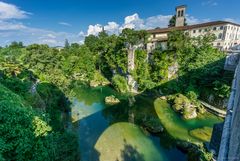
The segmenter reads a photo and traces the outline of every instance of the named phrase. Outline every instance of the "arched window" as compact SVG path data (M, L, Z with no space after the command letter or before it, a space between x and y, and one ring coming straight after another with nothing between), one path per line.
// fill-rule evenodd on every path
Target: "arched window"
M218 36L218 39L222 39L223 34L221 32Z
M183 17L184 11L182 9L181 13L181 17Z
M178 17L180 17L180 9L178 12Z

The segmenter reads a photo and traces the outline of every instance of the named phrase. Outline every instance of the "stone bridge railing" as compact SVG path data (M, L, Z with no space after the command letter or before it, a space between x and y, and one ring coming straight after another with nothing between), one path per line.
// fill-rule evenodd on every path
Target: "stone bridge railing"
M232 58L230 54L227 59L225 65L225 69L228 70L234 70L235 68L235 73L234 78L232 84L232 88L230 97L228 103L227 110L227 114L223 125L223 129L222 133L220 146L218 154L217 161L240 161L240 65L239 56L240 54L234 53L232 53Z

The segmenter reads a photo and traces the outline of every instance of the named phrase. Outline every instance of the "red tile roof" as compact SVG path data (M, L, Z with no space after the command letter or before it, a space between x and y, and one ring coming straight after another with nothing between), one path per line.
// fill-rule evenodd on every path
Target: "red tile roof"
M181 31L188 30L198 28L207 27L221 25L230 24L235 25L240 27L240 24L232 23L233 22L221 21L212 21L214 22L210 22L198 24L185 26L174 27L164 28L158 28L150 30L147 31L151 34L160 33L165 33L175 30L183 30Z

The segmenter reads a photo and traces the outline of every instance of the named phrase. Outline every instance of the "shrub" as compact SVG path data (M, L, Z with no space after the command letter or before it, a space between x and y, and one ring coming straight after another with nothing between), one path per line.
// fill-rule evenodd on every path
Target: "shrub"
M114 87L118 92L125 93L129 91L129 88L126 80L123 76L117 75L115 75L112 79L112 83Z

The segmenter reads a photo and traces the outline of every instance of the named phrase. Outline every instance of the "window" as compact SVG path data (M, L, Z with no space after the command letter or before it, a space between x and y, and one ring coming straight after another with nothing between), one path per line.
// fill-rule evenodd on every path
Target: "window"
M220 30L223 30L224 27L222 26L220 26Z
M214 32L216 29L217 31L217 27L213 27Z
M181 14L181 16L182 18L184 13L182 9Z
M217 46L220 46L220 43L217 43Z
M193 33L196 33L196 30L193 30Z
M227 26L226 27L225 25L224 30L227 30Z
M178 12L178 17L180 17L180 9Z
M203 30L206 32L208 32L208 29L206 28Z
M218 36L218 39L222 39L222 34L221 32Z
M199 29L199 33L203 32L201 31L203 30Z

